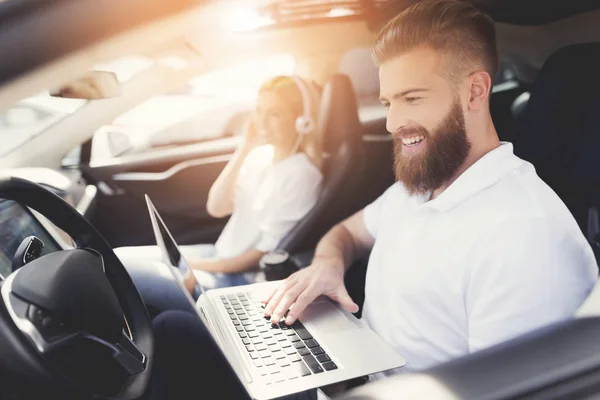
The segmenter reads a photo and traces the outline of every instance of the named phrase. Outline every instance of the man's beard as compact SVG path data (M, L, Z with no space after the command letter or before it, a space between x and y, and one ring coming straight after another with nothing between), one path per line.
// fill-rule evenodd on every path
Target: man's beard
M451 179L468 156L471 146L466 136L465 121L460 103L457 98L453 104L450 112L446 115L431 135L424 127L410 128L396 132L394 139L395 172L397 180L403 183L410 194L424 194L439 188L445 183ZM415 136L425 136L424 147L417 155L403 155L402 137L413 137Z

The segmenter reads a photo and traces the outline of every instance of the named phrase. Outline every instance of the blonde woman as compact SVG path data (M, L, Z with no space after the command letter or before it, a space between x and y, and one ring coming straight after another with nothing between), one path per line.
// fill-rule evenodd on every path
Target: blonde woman
M210 190L206 207L210 215L220 218L231 216L215 245L203 245L181 246L200 283L207 287L221 287L248 283L248 272L256 267L262 255L276 248L279 242L314 206L320 194L322 175L321 171L322 157L319 137L316 133L320 94L317 87L296 76L278 76L268 81L260 88L256 110L241 144Z
M224 287L249 283L252 277L250 272L255 269L262 255L274 249L283 238L315 205L320 194L322 178L321 168L322 160L320 137L317 133L320 96L318 87L297 76L276 76L261 86L255 111L242 141L230 160L210 189L206 206L210 215L219 218L230 216L229 221L215 244L182 245L180 250L193 269L199 283L206 288ZM119 247L115 251L123 263L162 259L158 246Z

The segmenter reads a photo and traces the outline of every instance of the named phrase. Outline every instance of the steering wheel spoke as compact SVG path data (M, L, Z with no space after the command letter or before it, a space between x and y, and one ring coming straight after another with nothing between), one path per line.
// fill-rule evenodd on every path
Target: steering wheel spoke
M115 350L114 357L116 362L122 366L125 371L132 375L142 372L145 368L146 364L146 357L124 331L118 343L114 346Z
M45 354L51 358L59 358L64 353L72 352L72 348L79 348L90 347L102 348L102 352L106 355L104 362L108 362L109 356L115 364L119 366L125 375L130 376L138 374L145 370L147 358L134 343L123 333L117 343L111 343L87 332L80 331L63 337L49 345L45 350Z
M49 357L58 357L62 351L68 350L72 346L82 345L86 342L98 346L103 346L117 364L129 375L134 375L144 371L146 364L146 356L131 339L128 332L123 328L116 342L112 343L84 330L75 330L51 312L28 302L10 292L14 277L12 274L7 280L3 288L3 295L9 301L5 301L16 324L25 335L29 337L40 353Z

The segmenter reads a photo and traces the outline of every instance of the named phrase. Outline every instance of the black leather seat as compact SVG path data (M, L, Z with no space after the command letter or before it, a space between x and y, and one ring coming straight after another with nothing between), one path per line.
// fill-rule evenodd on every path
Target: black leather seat
M572 213L583 231L595 248L597 258L599 247L593 243L599 240L597 229L597 210L600 206L600 43L588 43L569 46L561 49L548 58L540 72L537 80L533 86L528 103L519 121L515 145L515 154L533 164L539 176L560 196Z
M305 217L280 243L278 248L292 253L313 248L322 236L334 225L353 213L356 206L355 195L361 186L364 168L364 155L362 143L362 130L359 118L356 97L350 80L346 75L336 74L330 78L323 88L319 122L323 149L325 155L323 172L324 176L323 186L321 195L316 205Z

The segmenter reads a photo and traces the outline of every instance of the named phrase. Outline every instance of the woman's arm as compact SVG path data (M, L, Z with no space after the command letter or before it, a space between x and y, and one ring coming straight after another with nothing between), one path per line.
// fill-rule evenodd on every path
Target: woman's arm
M221 218L233 214L234 204L235 186L238 174L247 156L253 148L258 146L254 124L255 123L251 122L244 138L240 145L234 153L232 158L212 185L208 195L206 207L208 214L216 218Z

